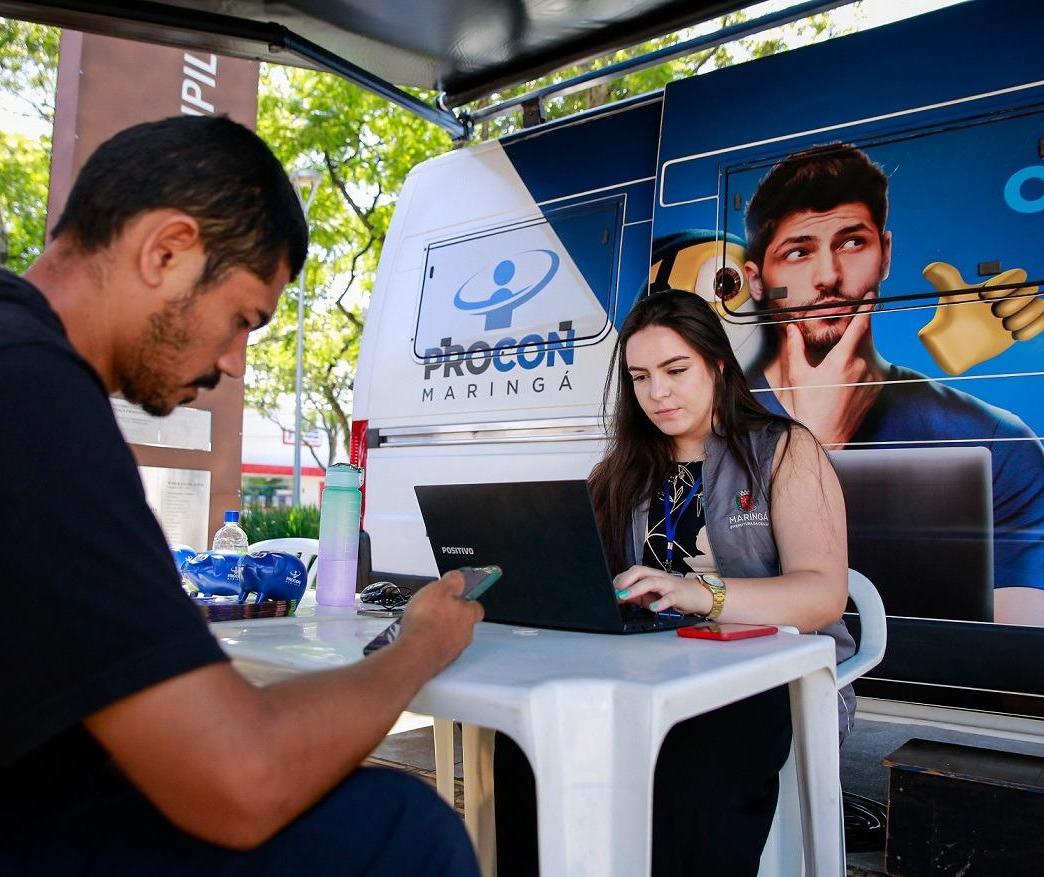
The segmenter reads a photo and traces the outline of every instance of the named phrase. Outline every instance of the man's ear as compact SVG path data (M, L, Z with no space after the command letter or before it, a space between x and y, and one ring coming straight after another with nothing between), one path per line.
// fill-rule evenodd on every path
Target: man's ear
M882 258L881 267L882 265L881 278L882 283L889 276L890 270L892 233L887 230L881 234Z
M159 287L169 277L175 274L198 278L202 271L205 255L203 251L198 223L194 218L180 211L164 210L147 217L141 232L138 254L138 267L143 279L148 286Z
M763 285L760 270L757 264L751 261L744 262L744 270L747 277L751 295L754 300L760 304L763 297Z

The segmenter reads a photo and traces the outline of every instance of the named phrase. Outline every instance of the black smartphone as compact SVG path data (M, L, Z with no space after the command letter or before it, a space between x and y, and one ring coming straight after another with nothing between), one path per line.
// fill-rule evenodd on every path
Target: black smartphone
M464 567L460 569L465 578L465 587L462 595L462 599L475 600L489 589L503 575L500 567L494 565L483 567ZM364 647L363 651L366 656L395 641L401 630L401 618L395 621Z

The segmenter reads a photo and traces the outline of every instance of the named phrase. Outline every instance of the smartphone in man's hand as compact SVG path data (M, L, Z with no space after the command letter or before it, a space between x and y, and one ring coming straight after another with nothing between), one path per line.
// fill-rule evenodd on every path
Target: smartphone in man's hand
M489 589L502 576L502 569L496 565L476 568L470 567L464 567L459 570L465 577L465 587L462 595L462 599L475 600ZM364 655L368 655L395 641L401 631L401 618L397 619L363 648Z
M503 575L500 566L491 565L483 567L464 567L459 570L465 576L465 587L462 595L463 599L476 600L490 588Z

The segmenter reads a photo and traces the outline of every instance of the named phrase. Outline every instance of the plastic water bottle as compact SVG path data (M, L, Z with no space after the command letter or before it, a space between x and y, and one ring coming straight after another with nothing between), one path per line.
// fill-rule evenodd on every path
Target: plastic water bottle
M216 533L213 540L212 549L232 552L240 554L247 554L249 543L247 535L239 525L240 512L233 510L227 510L224 516L225 524Z
M316 593L317 604L327 606L349 606L355 603L362 496L361 492L362 470L349 464L334 464L327 469L326 484L322 494Z

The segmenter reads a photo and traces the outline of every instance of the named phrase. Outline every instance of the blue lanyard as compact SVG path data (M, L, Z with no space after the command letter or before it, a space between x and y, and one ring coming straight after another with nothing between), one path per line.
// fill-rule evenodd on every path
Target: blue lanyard
M673 556L675 537L678 523L693 500L702 489L703 480L701 472L688 492L679 509L677 519L673 520L671 512L672 492L669 479L664 485L664 528L667 541L665 566L668 572L673 572Z

